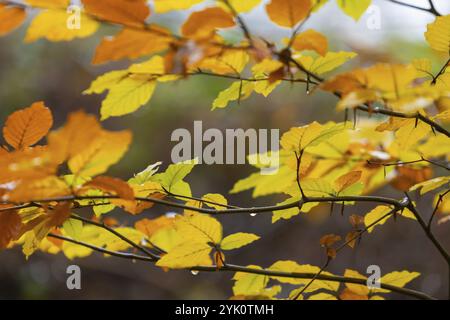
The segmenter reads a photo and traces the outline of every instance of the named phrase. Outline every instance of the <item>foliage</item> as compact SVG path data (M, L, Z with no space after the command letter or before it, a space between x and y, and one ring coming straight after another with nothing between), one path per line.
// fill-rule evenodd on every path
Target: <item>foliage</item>
M131 131L107 131L95 116L80 111L70 114L62 128L54 129L52 113L41 101L10 115L3 126L4 145L0 150L0 249L8 249L20 245L27 258L37 250L55 254L62 252L69 259L88 256L95 251L111 256L148 261L165 270L176 269L216 272L234 272L233 298L298 299L384 299L383 294L393 291L421 299L431 298L427 294L404 288L420 274L408 271L396 271L383 275L380 289L367 288L365 276L348 268L343 275L335 275L325 270L344 248L356 248L365 233L381 232L382 226L398 216L415 221L450 266L449 254L432 232L433 221L442 224L449 221L450 206L448 166L450 150L448 123L450 119L450 15L441 16L430 2L431 8L417 8L437 16L435 21L428 25L425 37L430 47L440 53L447 62L441 64L439 73L433 74L432 62L426 59L416 59L407 64L384 63L342 71L341 67L357 54L353 52L332 52L325 34L303 27L311 15L319 15L325 0L271 0L264 8L273 23L291 31L292 36L281 45L269 43L253 36L242 15L255 9L262 1L212 0L204 6L197 6L202 0L155 0L152 11L144 0L82 0L81 28L69 29L66 24L69 0L27 0L25 4L12 1L0 1L0 35L8 34L21 25L29 12L35 11L24 41L69 41L92 36L103 24L120 26L118 32L111 37L105 37L96 48L92 63L101 64L124 59L141 59L126 69L110 71L95 79L83 94L107 94L100 107L101 120L129 114L147 104L158 86L199 76L212 76L231 79L230 87L224 89L212 103L212 108L223 108L257 94L267 97L283 82L304 84L309 92L334 94L338 98L337 111L383 115L381 119L366 118L357 124L358 131L348 122L313 123L291 129L281 137L280 168L275 175L253 174L237 182L230 193L252 190L255 197L281 193L286 200L273 206L245 208L229 205L225 195L210 193L197 198L185 179L196 166L195 162L173 164L163 171L157 162L126 181L106 175L107 169L123 158L132 142ZM367 214L349 216L349 232L341 235L327 234L319 240L327 262L321 267L290 261L276 261L270 266L238 266L229 263L228 252L246 246L257 249L259 235L242 232L224 236L220 215L272 213L272 222L291 219L300 214L312 214L313 207L341 204L342 210L359 202L368 202L375 205ZM132 226L117 226L107 213L119 207L125 214L141 215L155 204L180 209L178 214L161 216L153 219L141 218ZM194 8L179 30L175 33L159 25L146 23L150 15ZM370 0L336 0L343 12L357 21L371 4ZM427 219L420 213L412 196L433 193L435 200ZM401 199L371 196L376 190L388 184L405 194ZM218 30L235 28L241 31L242 38L230 43ZM92 216L85 218L76 213L79 208L92 207Z

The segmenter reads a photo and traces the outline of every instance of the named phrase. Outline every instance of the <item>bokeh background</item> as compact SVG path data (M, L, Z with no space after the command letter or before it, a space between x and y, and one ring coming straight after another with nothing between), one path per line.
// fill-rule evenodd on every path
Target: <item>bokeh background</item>
M219 92L230 84L229 80L197 77L184 81L160 85L150 103L132 115L106 120L103 125L112 129L132 129L134 140L130 151L120 163L111 168L109 173L126 179L155 161L163 161L163 168L170 163L170 152L174 144L170 140L171 132L178 128L192 129L194 120L203 120L203 128L279 128L282 133L293 126L305 124L312 121L342 120L344 115L334 112L336 99L328 94L306 95L303 85L284 85L266 99L256 95L238 105L234 103L224 110L210 111L212 102ZM172 271L166 273L149 264L111 258L105 259L96 253L86 259L67 260L62 254L56 256L36 253L26 261L19 247L13 250L0 252L0 299L213 299L228 298L232 293L232 273L201 273L195 276L186 271ZM106 26L92 38L64 43L50 43L43 40L28 45L22 42L26 30L25 26L10 35L0 39L0 118L2 123L12 111L42 100L51 108L55 117L55 127L60 126L71 111L82 109L98 115L102 96L82 96L82 92L96 76L107 71L128 66L128 61L93 67L90 62L96 45L104 35L114 34L115 28ZM339 11L334 1L330 1L325 7L312 17L305 27L322 31L329 37L331 50L354 50L360 55L346 68L356 65L369 65L375 62L405 62L414 57L427 57L433 59L436 68L444 63L443 58L433 54L424 41L423 32L434 17L426 13L392 4L385 0L374 0L371 8L357 23ZM383 274L396 270L420 271L423 275L409 286L441 298L446 298L448 282L448 270L433 246L414 222L404 219L395 222L391 219L383 229L364 238L357 250L344 250L328 270L341 275L347 267L364 272L370 264L380 265ZM326 219L312 219L304 214L272 225L270 214L261 214L255 217L235 215L221 218L227 234L238 231L254 232L262 236L261 240L230 255L228 259L234 263L267 266L278 260L294 260L302 264L322 265L324 257L318 243L321 236L327 233L345 234L348 229L348 221L337 213ZM237 180L254 171L249 165L212 166L198 165L188 179L196 195L214 192L226 194ZM261 8L243 16L252 32L272 41L278 41L289 33L268 22L265 11ZM230 203L245 206L272 204L279 200L275 196L253 200L250 192L228 196ZM66 267L71 264L78 264L82 270L82 290L69 291L66 287ZM189 12L151 17L157 22L176 30ZM436 235L450 248L449 224L436 228ZM438 10L447 15L450 11L449 0L434 0ZM346 210L346 214L363 214L372 208L368 206L356 206ZM167 212L166 208L156 207L138 218L153 217ZM132 222L134 218L120 213L112 213L123 225ZM379 195L402 196L396 190L388 187L378 191ZM430 198L422 198L418 204L429 211ZM428 1L404 0L410 3L426 6ZM380 19L380 28L373 28L373 18ZM402 298L392 293L392 298Z

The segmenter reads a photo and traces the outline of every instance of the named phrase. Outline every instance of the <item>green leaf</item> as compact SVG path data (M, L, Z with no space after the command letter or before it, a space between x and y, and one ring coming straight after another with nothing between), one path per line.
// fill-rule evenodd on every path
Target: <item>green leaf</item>
M68 219L68 220L64 222L63 227L64 232L70 237L73 239L78 240L83 230L83 224L81 221L74 219Z

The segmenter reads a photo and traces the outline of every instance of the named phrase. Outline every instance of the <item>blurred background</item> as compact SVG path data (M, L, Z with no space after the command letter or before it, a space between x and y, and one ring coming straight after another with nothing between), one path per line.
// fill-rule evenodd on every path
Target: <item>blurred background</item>
M110 170L110 174L127 179L154 162L163 161L163 169L169 164L171 149L175 144L170 141L171 132L179 127L193 131L193 120L203 120L203 128L279 128L281 133L293 126L306 124L312 121L343 120L343 115L335 112L336 99L328 94L306 95L304 86L285 84L273 92L267 99L254 95L240 104L232 103L227 109L210 111L212 102L219 92L229 86L230 80L197 77L184 81L160 85L150 103L133 114L105 121L104 126L113 129L132 129L134 138L131 149L125 158ZM201 273L195 276L186 271L171 271L167 274L150 264L110 258L105 259L96 253L86 259L67 260L62 254L56 256L36 253L26 261L19 247L0 253L0 299L7 299L222 299L232 296L232 273ZM116 28L103 28L92 38L64 43L50 43L44 40L25 45L22 40L26 30L25 26L10 35L0 39L0 115L2 123L13 110L29 106L33 102L43 100L53 111L56 127L62 125L70 111L81 109L98 115L102 96L85 96L81 94L96 76L110 70L128 67L128 61L93 67L90 62L95 48L102 36L115 34ZM331 51L355 51L360 55L345 68L355 65L369 65L376 62L405 62L413 58L427 57L433 59L436 69L444 63L443 58L434 55L425 43L423 35L427 24L434 20L432 15L390 3L385 0L374 0L372 8L357 22L343 14L332 0L304 26L324 32L329 38ZM420 271L423 275L409 286L441 298L446 298L448 282L448 270L433 246L414 222L404 218L395 222L392 218L381 231L364 238L356 250L344 250L330 266L329 271L341 275L346 267L359 270L362 274L371 263L380 265L383 274L396 270ZM271 225L271 214L261 214L255 217L235 215L221 218L226 234L241 231L257 233L262 236L261 240L230 255L227 259L235 264L268 266L278 260L294 260L301 264L322 265L324 257L318 241L326 233L345 234L348 229L348 219L336 213L328 219L321 221L312 220L305 215ZM210 192L227 194L236 181L255 171L248 165L224 165L216 166L198 165L188 178L195 196ZM249 14L242 15L253 33L275 42L290 34L269 22L262 7ZM281 199L274 197L251 199L251 191L240 194L227 196L230 203L245 206L272 204ZM82 270L82 290L69 291L66 287L66 267L72 264L78 264ZM176 30L189 12L151 17L157 22ZM450 248L449 223L436 229L436 235ZM449 0L435 0L436 7L443 15L450 12ZM370 206L355 206L346 210L345 214L363 214L371 210ZM164 208L156 207L137 218L154 217L167 212ZM401 193L387 186L378 194L401 198ZM135 218L123 214L112 213L122 224L130 224ZM422 198L420 205L429 210L430 198ZM427 6L427 1L403 0L413 4ZM392 298L401 298L393 293Z

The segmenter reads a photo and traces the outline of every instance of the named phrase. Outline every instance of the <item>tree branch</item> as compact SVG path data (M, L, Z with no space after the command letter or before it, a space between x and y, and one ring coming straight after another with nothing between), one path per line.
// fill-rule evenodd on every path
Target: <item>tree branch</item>
M343 283L351 283L365 285L367 284L365 279L331 275L318 275L315 273L303 273L278 271L267 269L257 269L238 265L228 264L219 268L216 266L201 266L183 269L186 270L190 270L206 272L239 272L276 277L306 279L314 279ZM150 262L154 262L153 258L127 253L110 251L103 248L97 247L84 242L75 240L70 238L54 234L49 234L49 236L55 238L89 248L95 251L117 257L133 260L138 260ZM435 300L437 299L425 293L409 289L381 283L381 288L422 300Z
M426 8L418 6L400 1L396 0L386 0L392 3L407 7L418 10L430 13L436 16L441 16L441 15L436 9L432 1L433 0L428 0L429 4L430 4L430 8Z
M133 200L152 203L174 208L188 210L211 215L219 215L223 214L227 215L232 214L270 213L270 212L283 210L293 208L306 203L322 203L345 202L368 202L381 203L394 206L398 208L402 208L406 205L401 201L389 198L376 196L332 196L328 197L308 197L305 199L300 199L296 202L282 205L255 207L217 210L217 209L202 208L191 206L176 202L168 201L156 198L146 197L135 197ZM101 200L120 199L120 197L113 195L85 196L77 196L71 195L69 196L58 197L29 201L32 203L43 203L68 201L95 200ZM17 205L17 203L5 202L2 204L8 204Z

